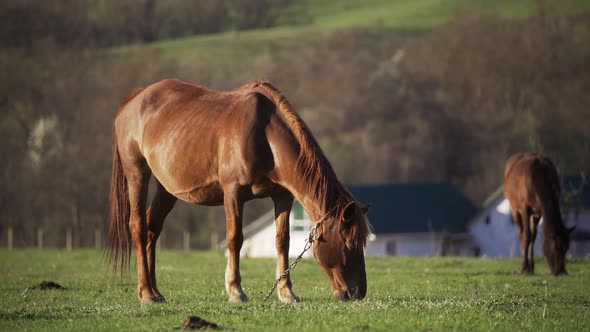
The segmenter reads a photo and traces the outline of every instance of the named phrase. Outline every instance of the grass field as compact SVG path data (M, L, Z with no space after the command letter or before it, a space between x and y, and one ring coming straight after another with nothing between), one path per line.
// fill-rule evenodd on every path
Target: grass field
M195 315L216 323L227 331L354 331L461 330L590 331L590 258L568 261L569 276L557 278L550 276L544 261L537 262L538 273L534 276L523 276L517 273L518 261L468 258L367 258L367 267L369 290L366 300L353 302L339 302L332 298L327 279L312 260L303 260L292 274L295 292L303 299L301 303L288 305L280 303L275 296L265 303L263 297L273 284L274 259L246 259L242 261L243 285L251 301L241 305L228 304L223 285L225 258L220 252L163 252L158 258L158 282L168 302L154 305L140 305L137 299L134 271L121 282L107 273L101 260L102 252L94 250L61 251L1 250L0 255L0 269L2 297L0 304L0 331L46 330L99 331L128 330L172 330L179 327L187 316ZM50 280L65 286L65 290L38 290L26 289L44 280Z
M287 48L296 49L300 45L323 34L329 34L338 29L349 28L367 28L386 36L393 31L410 33L427 31L450 20L462 8L481 12L494 13L511 18L526 18L539 0L361 0L311 0L295 14L302 17L303 22L293 25L291 19L285 19L285 23L272 28L237 32L233 31L161 41L146 45L136 45L113 48L109 53L125 57L131 49L142 53L146 49L154 50L163 55L165 59L172 60L183 66L199 64L214 68L230 68L244 63L255 64L258 56L270 48L275 49ZM556 12L554 7L570 11L577 11L590 8L590 0L564 0L557 5L553 2L545 1L551 12ZM288 15L295 15L288 11Z

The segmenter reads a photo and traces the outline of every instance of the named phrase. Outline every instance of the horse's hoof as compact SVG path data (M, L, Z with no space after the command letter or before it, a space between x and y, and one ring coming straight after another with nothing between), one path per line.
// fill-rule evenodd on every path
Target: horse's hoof
M165 302L165 298L162 296L149 295L145 295L140 298L140 303L143 304L148 304L161 303Z
M300 302L300 298L297 296L293 294L292 296L279 296L279 300L283 303L289 304L290 303L296 303Z
M288 290L286 290L283 295L279 290L278 295L278 297L281 302L284 303L296 303L300 302L300 298L293 293L292 291Z
M241 303L248 302L248 297L243 293L239 294L231 294L228 300L229 303Z
M144 297L140 299L140 303L143 304L153 304L161 301L158 301L158 298L155 297Z

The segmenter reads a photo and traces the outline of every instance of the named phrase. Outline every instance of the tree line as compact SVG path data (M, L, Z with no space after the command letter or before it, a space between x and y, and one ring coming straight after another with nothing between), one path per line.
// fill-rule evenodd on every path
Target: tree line
M120 0L116 1L74 0L46 1L26 0L5 0L0 8L0 43L6 46L35 47L42 47L48 44L71 48L92 47L104 47L134 43L152 42L158 40L235 30L259 29L273 27L279 22L283 24L301 22L302 18L290 14L303 4L290 0L174 0L170 1L154 0Z

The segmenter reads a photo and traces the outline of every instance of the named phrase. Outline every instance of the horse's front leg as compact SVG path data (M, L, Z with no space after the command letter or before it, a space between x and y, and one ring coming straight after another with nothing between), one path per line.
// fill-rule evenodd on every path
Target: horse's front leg
M288 268L289 262L289 246L290 242L289 225L289 216L293 202L293 196L289 193L271 197L275 207L276 231L276 248L278 256L277 267L277 279ZM292 285L289 273L285 277L280 280L277 286L278 299L284 303L299 302L299 298L292 292Z
M224 206L226 217L226 239L228 250L229 251L225 277L225 287L229 297L229 302L236 303L240 303L249 301L241 286L241 278L239 268L240 251L243 243L242 221L243 205L244 203L239 200L239 188L235 187L230 189L224 189Z

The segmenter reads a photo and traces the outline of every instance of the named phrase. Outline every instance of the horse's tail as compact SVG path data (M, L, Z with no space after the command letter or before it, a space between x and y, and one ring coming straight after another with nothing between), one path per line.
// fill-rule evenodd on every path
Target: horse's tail
M123 170L117 144L117 137L115 132L113 132L113 142L112 147L113 151L111 184L110 193L110 227L107 242L107 255L109 266L112 266L114 273L119 269L122 278L126 269L129 265L131 252L131 235L129 227L130 205L127 184L127 180Z
M107 241L107 249L106 254L109 266L113 268L114 273L119 269L122 277L130 262L131 250L132 246L131 233L129 228L130 208L129 195L126 176L123 171L122 165L118 148L116 131L113 129L113 135L112 150L113 154L112 161L112 169L110 195L110 226ZM119 108L119 112L135 97L145 88L136 88L130 94L126 96Z

